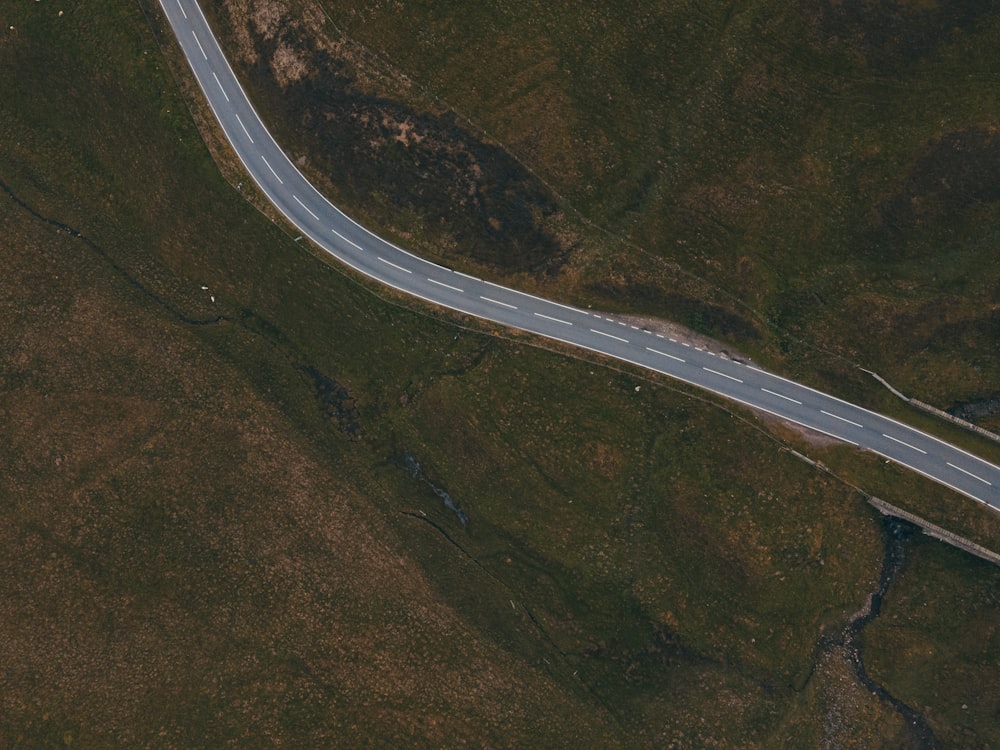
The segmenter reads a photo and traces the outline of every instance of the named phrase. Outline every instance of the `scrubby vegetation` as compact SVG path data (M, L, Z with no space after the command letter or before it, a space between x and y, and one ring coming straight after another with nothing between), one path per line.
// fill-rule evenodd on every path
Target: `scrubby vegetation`
M189 86L153 5L100 1L63 9L50 2L4 7L0 61L18 74L0 82L0 229L0 508L0 744L7 746L530 746L776 746L917 741L893 707L857 686L838 635L879 582L884 531L859 492L795 459L784 447L803 449L896 502L912 491L970 526L979 518L922 480L902 476L837 448L825 448L637 372L567 356L377 292L315 258L256 210L219 173L194 124L205 120L196 95L185 100L176 85ZM470 186L470 214L454 223L442 200L374 192L376 171L340 181L326 167L358 145L315 151L294 140L295 156L326 177L331 190L412 234L414 241L460 263L461 238L478 238L472 260L543 286L577 278L584 294L600 246L565 204L586 207L544 165L504 143L486 142L459 119L383 90L374 63L338 101L361 114L373 106L467 144L441 140L413 163L445 187L474 159L484 163L482 181ZM994 571L951 552L943 563L921 543L862 646L873 676L950 744L974 746L995 742ZM726 325L732 338L770 347L774 329L728 303L721 285L672 266L693 317ZM952 706L959 692L913 681L920 669L944 676L937 685L981 684L975 710ZM924 601L974 613L961 623L919 609ZM405 165L414 142L379 145ZM285 77L309 77L285 52ZM321 30L323 18L301 13L302 23ZM262 66L253 74L262 91L270 84ZM288 136L302 123L278 119Z
M764 0L741 4L639 2L619 7L601 3L428 3L272 2L228 2L218 26L243 35L255 52L271 34L306 56L312 51L287 24L277 25L281 7L300 18L322 6L309 39L328 39L341 71L350 70L369 91L393 89L416 112L451 108L465 116L464 128L442 136L464 144L480 139L499 144L527 165L557 200L559 222L548 222L560 244L547 250L561 272L546 280L547 291L612 308L632 308L686 322L709 334L748 344L783 367L805 375L816 369L802 362L808 350L826 351L883 374L905 391L942 407L995 397L1000 376L996 328L1000 269L994 260L1000 191L996 175L997 57L989 53L1000 30L1000 14L984 3L953 0L938 2L787 3ZM331 144L306 134L303 119L345 115L332 97L297 98L294 111L278 106L298 148L321 155ZM484 243L440 242L438 252L488 263L498 273L539 267L514 255L488 259ZM295 93L309 85L258 73L276 60L261 53L252 75L263 100ZM454 201L435 237L455 237L472 215L470 207ZM548 216L552 199L533 186L518 198ZM415 224L407 214L373 219L401 229ZM313 75L328 79L322 55Z

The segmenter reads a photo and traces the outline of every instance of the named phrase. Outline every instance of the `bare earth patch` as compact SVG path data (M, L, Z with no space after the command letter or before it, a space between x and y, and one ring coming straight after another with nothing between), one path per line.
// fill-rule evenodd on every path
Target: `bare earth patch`
M754 364L750 358L731 345L720 342L680 324L659 318L637 315L616 315L615 317L642 328L690 345L742 363Z
M616 318L676 341L687 344L735 361L756 366L753 360L733 347L698 333L682 325L654 317L630 315L617 315ZM823 448L843 443L828 436L760 410L753 411L767 426L780 428L779 432L786 431L816 447Z

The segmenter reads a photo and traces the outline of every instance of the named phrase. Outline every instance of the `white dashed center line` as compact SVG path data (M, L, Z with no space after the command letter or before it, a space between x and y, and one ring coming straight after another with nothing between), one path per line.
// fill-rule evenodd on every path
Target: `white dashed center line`
M337 238L361 252L364 252L364 248L359 245L342 234L335 229L331 228L330 230Z
M508 308L514 310L518 309L516 306L500 301L490 298L484 296L480 296L481 299L488 302Z
M279 182L280 184L284 184L282 179L278 175L265 157L261 153L261 158L265 164Z
M957 470L971 477L980 481L989 486L993 486L990 482L983 478L976 475L949 462L946 462L948 466Z
M310 210L297 196L293 194L293 199L315 219L319 221L319 217Z
M651 352L671 359L683 363L687 361L676 356L648 347L645 348Z
M428 277L427 279L429 282L437 285L451 290L460 293L464 293L464 290L454 286L436 280Z
M769 394L783 399L802 406L802 402L795 399L774 391L765 388L761 388L762 391Z
M207 55L198 38L196 32L192 29L192 34L205 60L207 61Z
M885 433L882 433L883 437L885 437L897 443L926 455L926 451Z
M567 325L573 325L571 322L560 319L540 313L536 312L533 315L541 318L555 322Z
M376 256L378 260L398 270L408 273L412 273L412 271L406 268L400 266L379 256Z
M177 4L183 15L186 20L188 18L186 13L182 5L181 4L180 0L177 0Z
M231 101L230 100L216 73L213 70L213 76L220 90L223 94L227 102Z
M860 428L863 428L863 425L840 416L826 411L824 410L820 410L821 413L825 415Z
M255 143L252 138L242 120L234 111L234 115L244 131L245 134L250 141L251 144Z
M590 329L591 332L613 339L626 343L630 343L627 339L623 338L607 333L594 329Z
M702 369L713 374L732 380L738 383L743 383L744 381L740 379L718 371L712 369L707 367L703 367Z

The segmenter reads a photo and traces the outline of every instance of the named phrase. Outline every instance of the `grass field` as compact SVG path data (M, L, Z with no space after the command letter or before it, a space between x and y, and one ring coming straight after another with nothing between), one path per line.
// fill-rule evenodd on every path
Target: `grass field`
M53 2L4 7L0 61L19 74L0 83L1 180L0 335L0 497L3 513L0 565L0 744L17 747L296 745L323 746L787 746L794 738L900 745L912 738L891 708L857 688L836 649L828 648L878 580L883 530L859 493L782 452L783 443L814 453L844 473L878 484L878 467L811 445L640 373L566 356L373 291L320 261L257 210L221 175L198 131L157 40L156 6L97 2L60 11ZM941 739L967 747L995 743L995 570L921 542L865 643L873 674L923 715ZM539 236L533 284L568 273L548 256L544 239L582 231L555 196L550 206L522 218L517 243ZM974 711L953 706L961 690L936 690L910 676L934 670L947 685L982 684ZM513 167L504 188L483 187L483 206L500 206L536 178ZM976 615L959 624L925 614L916 601L972 608ZM454 230L434 225L415 201L426 244ZM394 218L399 198L386 194L383 213ZM974 522L952 498L950 514ZM511 238L497 230L496 254Z
M827 351L882 373L905 391L942 407L996 395L999 372L996 332L1000 269L994 258L998 214L996 110L998 61L989 51L1000 30L998 13L977 2L855 4L754 2L729 4L639 2L616 8L601 4L516 3L400 2L365 5L329 0L289 4L309 23L269 25L264 9L270 2L229 3L234 20L226 24L257 57L250 71L262 98L289 101L287 135L340 185L368 180L354 164L377 165L384 173L421 175L421 214L438 252L487 264L495 273L536 275L548 291L613 308L641 308L757 349L786 368L809 373L801 358L810 350ZM558 245L518 240L518 250L489 243L488 231L467 231L471 221L487 227L482 203L451 200L443 220L433 199L477 176L485 184L501 183L513 168L506 153L528 167L537 180L504 184L537 210L540 226ZM463 153L500 144L502 155L469 162L452 160L447 175L433 172L443 162L427 150L444 141ZM324 73L291 81L267 72L299 52ZM400 95L408 102L379 117L378 92ZM399 212L371 218L402 230L420 223ZM339 135L353 126L355 158L347 161ZM394 139L400 123L409 123L406 138ZM314 28L333 41L319 45ZM455 130L453 109L465 128Z

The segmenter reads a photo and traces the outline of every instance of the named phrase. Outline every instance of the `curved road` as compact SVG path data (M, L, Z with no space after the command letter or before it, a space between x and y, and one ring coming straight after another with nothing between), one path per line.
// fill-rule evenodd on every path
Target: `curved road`
M371 278L407 294L473 316L584 348L663 374L883 456L1000 512L1000 467L907 425L750 365L708 352L605 316L543 299L457 272L422 259L382 239L353 221L321 195L288 159L261 121L223 54L196 0L159 0L184 53L229 142L259 187L288 220L337 260Z

